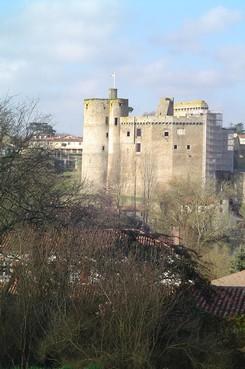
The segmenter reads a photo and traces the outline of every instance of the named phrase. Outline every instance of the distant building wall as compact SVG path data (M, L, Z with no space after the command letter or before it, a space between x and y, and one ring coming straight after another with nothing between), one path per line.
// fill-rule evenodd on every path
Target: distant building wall
M145 192L153 191L153 189L160 191L164 190L171 179L178 178L198 180L202 181L203 151L203 127L204 121L203 117L179 118L171 116L164 116L160 118L155 116L145 116L143 117L135 117L121 118L120 122L121 130L120 138L121 158L121 177L122 191L127 197L128 195L139 197L145 196Z

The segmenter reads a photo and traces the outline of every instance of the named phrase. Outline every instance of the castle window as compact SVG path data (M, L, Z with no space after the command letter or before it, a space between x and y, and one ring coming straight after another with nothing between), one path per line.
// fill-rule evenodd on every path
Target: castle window
M102 149L103 152L105 150L105 146L103 144Z
M105 118L105 124L108 125L109 123L109 117L107 115Z
M187 150L190 150L191 146L189 145L187 145Z
M136 143L136 153L140 153L141 151L141 143Z
M127 131L127 136L130 137L130 131Z
M108 138L108 132L106 132L106 138Z
M177 135L185 135L185 128L177 128Z
M137 137L141 137L141 128L137 128L136 131L136 135Z
M174 145L174 149L176 150L177 149L177 145Z
M117 126L118 122L118 118L116 117L115 116L114 121L115 126Z
M169 136L169 132L168 131L164 131L164 137L168 137Z

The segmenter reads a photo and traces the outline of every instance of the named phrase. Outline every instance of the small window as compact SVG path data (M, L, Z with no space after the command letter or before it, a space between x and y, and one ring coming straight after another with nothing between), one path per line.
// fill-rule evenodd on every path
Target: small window
M174 149L176 150L177 149L177 145L174 145Z
M190 150L191 146L189 145L187 145L187 150Z
M136 143L136 153L140 153L141 151L141 143Z
M115 116L114 121L115 126L119 125L118 124L118 118L116 117Z
M102 149L103 152L105 150L105 146L103 144Z
M137 137L141 137L141 128L137 128L136 131L136 135Z
M177 128L177 135L185 135L185 128Z
M130 137L130 131L127 131L127 136Z
M105 118L105 124L108 125L109 123L109 117L107 115Z
M168 137L169 136L169 132L168 131L164 131L164 137Z
M108 138L108 132L106 132L106 138Z

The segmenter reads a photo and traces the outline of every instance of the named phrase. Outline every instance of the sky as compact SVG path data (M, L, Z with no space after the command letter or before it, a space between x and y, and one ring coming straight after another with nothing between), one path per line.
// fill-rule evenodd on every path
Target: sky
M176 101L194 99L203 99L207 101L211 110L223 113L224 125L245 121L245 0L209 0L202 1L192 0L146 0L0 0L0 97L12 96L23 101L38 101L39 110L46 114L51 114L55 128L59 132L82 135L83 115L83 99L93 97L108 97L108 88L113 87L112 73L116 72L116 85L120 97L129 98L129 105L134 108L133 115L154 111L161 97L174 97Z

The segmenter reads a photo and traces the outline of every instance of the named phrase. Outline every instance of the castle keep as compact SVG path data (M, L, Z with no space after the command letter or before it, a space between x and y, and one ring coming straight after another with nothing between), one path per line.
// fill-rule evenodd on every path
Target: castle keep
M194 180L203 181L215 177L217 172L233 172L233 136L232 132L222 127L222 115L210 112L207 103L202 100L187 102L174 103L173 99L167 98L161 100L154 115L133 116L128 114L133 110L129 107L127 99L117 97L117 89L109 89L109 97L105 99L93 98L84 100L84 119L82 176L92 182L97 188L114 187L120 188L120 193L125 197L143 198L150 189L161 190L174 178L189 178Z

